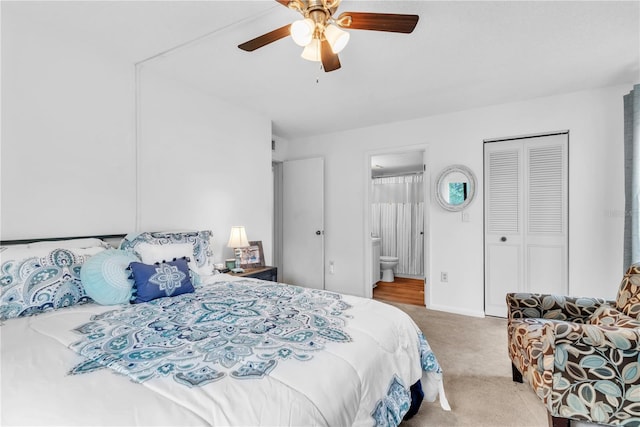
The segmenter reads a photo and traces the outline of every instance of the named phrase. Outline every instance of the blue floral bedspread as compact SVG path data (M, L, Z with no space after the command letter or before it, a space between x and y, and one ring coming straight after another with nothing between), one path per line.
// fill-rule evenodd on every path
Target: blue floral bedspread
M330 425L358 422L365 415L374 425L397 426L404 416L416 412L424 395L418 380L422 371L426 372L425 397L432 402L439 393L442 407L448 409L442 385L442 371L428 343L413 321L401 311L381 303L331 292L268 282L242 280L229 282L221 281L196 288L195 292L123 307L91 316L91 321L72 330L82 337L69 346L85 360L71 370L72 374L86 373L107 367L164 394L173 391L175 382L197 391L185 404L211 423L231 424L253 422L242 410L222 408L213 410L211 405L219 405L217 395L232 384L219 386L225 379L241 387L237 380L263 380L246 384L245 398L255 399L250 389L258 388L274 393L270 380L286 386L270 397L262 392L255 392L267 399L263 404L252 401L252 405L280 405L280 412L297 407L287 402L293 389L309 404L314 418ZM313 366L298 379L294 373L301 362ZM344 407L334 405L336 393L340 393L342 403L357 412L345 413ZM276 370L277 365L291 360L294 371ZM369 381L384 382L375 387L371 384L360 390ZM335 391L321 392L330 382ZM375 380L364 378L365 373L376 376ZM310 394L319 393L313 400L306 398ZM300 412L301 419L312 419Z
M229 376L237 379L260 378L275 368L279 360L288 359L308 360L328 342L351 342L350 336L342 329L349 317L346 313L350 306L336 293L266 282L261 284L254 282L226 282L199 288L196 292L171 298L160 298L145 304L133 305L91 317L92 321L74 329L84 337L70 347L88 360L72 369L72 374L82 373L105 367L109 367L140 382L159 376L171 375L177 382L189 386L198 386Z

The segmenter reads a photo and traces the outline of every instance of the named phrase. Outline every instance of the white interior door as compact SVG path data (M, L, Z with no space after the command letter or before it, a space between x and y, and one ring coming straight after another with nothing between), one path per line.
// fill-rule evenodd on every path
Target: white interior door
M323 207L324 193L324 163L321 157L301 160L285 161L283 165L283 237L282 282L311 288L324 289L324 211Z
M485 144L485 314L506 317L505 295L509 292L529 292L567 294L568 290L568 134L564 133L489 143Z

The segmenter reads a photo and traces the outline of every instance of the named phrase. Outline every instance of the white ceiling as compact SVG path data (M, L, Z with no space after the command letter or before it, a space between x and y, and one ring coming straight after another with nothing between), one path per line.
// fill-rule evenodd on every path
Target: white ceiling
M301 50L288 37L249 54L238 49L238 44L298 19L299 15L272 0L252 1L86 1L2 2L3 21L18 13L65 37L72 37L132 63L145 62L144 70L159 72L236 104L255 110L273 121L275 135L291 139L322 133L336 131L599 87L640 82L640 1L364 1L344 0L337 12L360 11L419 14L421 20L411 35L352 30L350 43L340 55L342 69L329 73L322 72L319 65L299 58Z

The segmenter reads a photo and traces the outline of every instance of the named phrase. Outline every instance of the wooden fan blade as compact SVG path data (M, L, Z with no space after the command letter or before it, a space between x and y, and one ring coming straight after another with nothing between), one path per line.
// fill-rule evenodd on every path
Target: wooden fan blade
M250 52L281 39L290 35L290 29L291 23L265 34L248 41L237 46L241 49Z
M336 21L341 27L351 29L369 30L404 33L411 33L414 29L419 19L419 15L396 14L357 12L342 12Z
M326 39L321 41L321 59L324 70L327 72L333 71L339 69L341 65L337 54L333 53L333 52L329 43Z

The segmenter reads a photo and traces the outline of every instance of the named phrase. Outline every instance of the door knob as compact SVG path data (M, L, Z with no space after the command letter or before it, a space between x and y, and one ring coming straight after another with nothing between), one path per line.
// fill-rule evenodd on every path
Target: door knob
M508 239L504 236L503 235L500 239L501 242L506 242L507 240Z
M314 233L317 235L321 235L322 233L322 231L320 230L318 230Z

